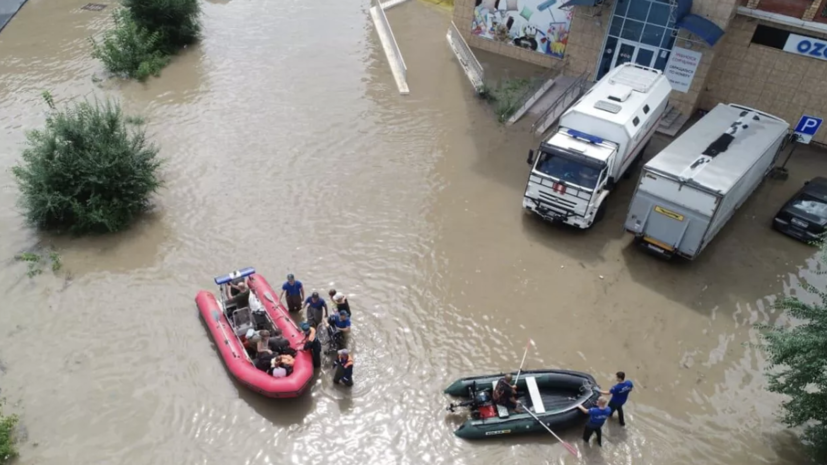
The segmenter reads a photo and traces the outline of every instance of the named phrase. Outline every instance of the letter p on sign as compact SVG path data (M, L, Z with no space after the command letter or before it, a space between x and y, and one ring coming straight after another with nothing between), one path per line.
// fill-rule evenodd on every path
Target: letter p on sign
M796 126L794 131L799 137L798 142L806 144L809 144L812 138L816 133L822 123L822 118L815 117L813 116L803 115Z

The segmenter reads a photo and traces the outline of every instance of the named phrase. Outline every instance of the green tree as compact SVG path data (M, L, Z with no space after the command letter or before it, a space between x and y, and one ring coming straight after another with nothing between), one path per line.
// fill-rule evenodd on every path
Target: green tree
M154 33L160 34L162 38L159 49L166 54L174 54L183 47L193 44L198 40L201 28L199 23L200 9L199 0L124 0L123 4L128 10L132 18L138 26Z
M809 304L796 297L785 297L776 302L776 309L788 312L793 318L803 321L797 326L774 326L762 325L764 348L768 355L770 365L768 375L770 391L786 395L787 399L782 404L784 411L782 419L790 427L804 427L803 439L812 457L819 463L827 463L827 293L808 283L802 283L803 289L814 297L815 303ZM822 244L821 257L822 269L814 272L822 276L827 274L827 249Z
M22 154L22 163L11 169L21 193L20 205L30 223L42 229L80 234L98 232L113 232L126 228L137 215L149 208L151 195L161 186L158 172L161 165L157 148L147 140L138 120L124 116L118 104L110 101L92 103L85 101L60 109L56 108L49 93L43 95L51 110L44 129L27 132L27 145Z
M106 32L100 43L90 38L93 48L93 57L101 60L110 72L120 77L131 78L143 81L151 75L158 76L161 70L169 61L168 56L161 52L161 34L157 32L150 32L136 23L126 9L118 9L113 14L115 28Z

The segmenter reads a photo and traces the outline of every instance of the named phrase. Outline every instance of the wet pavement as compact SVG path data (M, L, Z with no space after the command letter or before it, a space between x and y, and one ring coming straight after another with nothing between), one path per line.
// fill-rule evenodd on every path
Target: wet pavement
M536 145L525 120L507 130L496 122L488 105L476 99L444 39L450 19L443 8L411 1L387 12L408 67L409 96L399 97L364 2L281 2L278 7L260 0L204 3L204 42L178 56L159 77L144 84L92 79L104 73L89 55L88 37L107 28L110 13L80 10L85 1L30 1L0 35L0 284L5 293L0 318L0 389L28 428L20 464L63 464L500 463L507 461L574 464L803 463L796 440L775 418L780 399L766 391L753 323L774 320L773 295L797 290L800 279L813 279L815 250L769 230L770 218L810 173L825 172L827 160L820 152L799 149L790 164L790 180L766 182L696 262L662 262L635 249L621 226L635 181L620 184L604 221L587 233L561 228L526 216L519 207L528 171L524 155ZM35 233L22 223L9 170L19 158L25 131L43 124L41 91L49 89L59 103L75 98L118 97L129 111L147 116L152 139L162 147L167 185L157 198L157 208L127 232L112 236L75 239ZM349 390L332 385L327 367L307 396L291 403L267 401L230 380L194 310L194 293L211 285L213 276L251 264L274 284L293 271L309 290L335 287L349 294L354 313L355 386ZM576 429L562 434L581 449L582 459L571 457L549 435L466 443L451 434L463 419L446 413L442 388L459 376L516 368L527 338L537 341L526 366L587 370L607 387L615 370L624 369L637 386L627 410L627 428L607 425L604 448L582 447ZM59 250L65 269L30 279L14 255L40 245ZM645 156L652 157L667 142L659 137Z

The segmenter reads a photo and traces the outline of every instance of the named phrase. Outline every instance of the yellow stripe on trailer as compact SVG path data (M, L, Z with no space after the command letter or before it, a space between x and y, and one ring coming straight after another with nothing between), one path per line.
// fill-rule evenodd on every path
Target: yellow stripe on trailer
M656 212L678 221L683 221L685 216L659 206L655 206L654 210Z

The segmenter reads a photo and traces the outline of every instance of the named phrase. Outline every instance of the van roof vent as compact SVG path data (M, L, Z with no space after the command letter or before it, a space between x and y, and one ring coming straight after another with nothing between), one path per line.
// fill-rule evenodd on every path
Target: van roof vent
M619 83L614 83L609 92L608 96L609 100L620 102L625 102L631 95L633 88Z
M608 101L602 100L598 100L594 105L595 108L609 112L615 114L619 113L622 109L621 105L616 104Z

